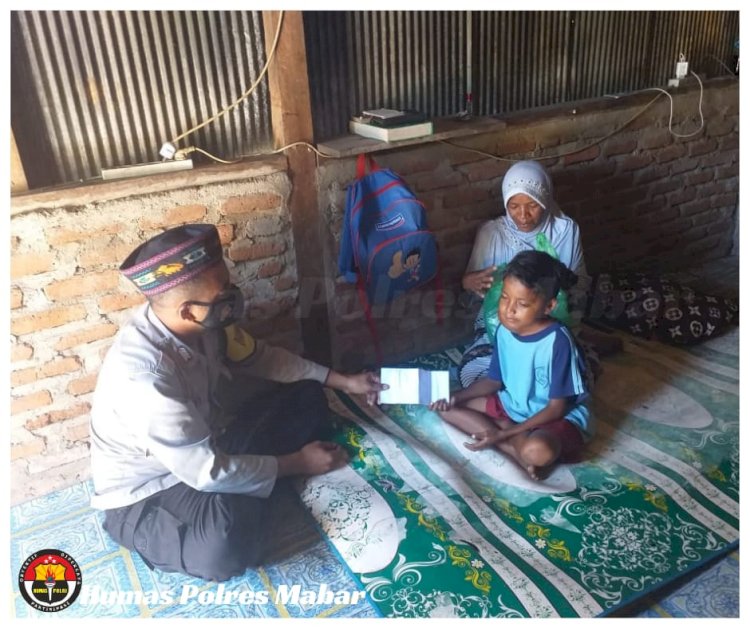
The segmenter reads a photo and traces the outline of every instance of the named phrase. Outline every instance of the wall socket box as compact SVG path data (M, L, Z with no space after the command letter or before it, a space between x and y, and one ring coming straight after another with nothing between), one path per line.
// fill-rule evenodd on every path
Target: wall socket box
M680 81L686 77L688 72L689 66L688 61L684 60L684 55L680 55L680 60L676 62L675 69L675 77L668 79L668 87L679 87Z

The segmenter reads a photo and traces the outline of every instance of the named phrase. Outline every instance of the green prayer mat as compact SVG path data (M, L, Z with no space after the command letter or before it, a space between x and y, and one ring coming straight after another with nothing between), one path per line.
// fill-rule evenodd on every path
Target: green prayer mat
M739 534L739 453L738 404L739 330L735 330L698 347L680 349L625 337L625 352L606 361L591 404L597 431L581 464L561 465L541 485L529 479L518 466L496 451L471 452L461 445L468 440L423 406L370 407L345 395L331 392L329 399L337 420L336 440L347 448L352 458L347 468L306 481L301 496L329 540L384 617L590 617L608 614L737 546ZM444 369L456 366L462 353L456 349L419 359L414 365Z

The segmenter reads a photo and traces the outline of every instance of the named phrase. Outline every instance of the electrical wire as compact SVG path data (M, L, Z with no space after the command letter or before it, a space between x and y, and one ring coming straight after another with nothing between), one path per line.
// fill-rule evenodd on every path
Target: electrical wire
M194 152L198 152L217 162L224 164L231 164L238 163L242 159L230 160L232 161L222 159L197 146L190 146L176 151L174 158L176 161L186 159L188 155Z
M739 80L739 79L736 73L720 59L716 56L714 55L710 55L713 59L717 61L720 65L724 67L727 71L735 80Z
M283 9L279 13L279 19L273 43L265 64L255 82L232 104L210 118L186 131L171 140L171 144L175 144L181 139L204 127L215 120L237 107L240 103L250 95L261 81L265 75L276 50L281 31L284 14Z
M646 88L639 91L657 91L663 93L669 98L670 104L670 115L668 127L669 132L674 136L680 138L686 138L694 136L702 130L704 126L704 118L702 110L703 92L703 86L702 82L696 73L691 70L691 74L697 79L700 87L699 110L700 120L701 120L699 128L692 133L684 134L677 133L672 130L673 110L673 98L671 94L662 88Z
M283 9L279 14L279 19L271 49L265 64L255 82L232 104L210 118L186 131L172 139L170 143L174 144L185 137L204 127L235 108L254 91L265 75L276 50L281 31L284 14ZM175 152L174 159L184 159L193 152L199 152L219 163L228 164L238 163L244 157L229 161L215 156L205 150L195 146L190 146L185 148L179 149ZM292 147L300 145L306 146L320 157L327 158L333 158L337 156L324 154L310 143L299 141L287 145L278 149L271 151L272 154L280 153Z
M276 50L281 30L284 11L280 11L278 24L272 46L265 64L255 82L231 105L200 124L179 135L172 140L173 144L181 139L207 125L238 106L257 86L265 75ZM652 106L659 96L658 95L624 123L611 132L584 147L561 153L530 159L537 160L557 158L579 153L598 145L620 132ZM687 138L696 135L704 128L704 118L702 110L703 92L703 84L697 74L691 70L700 86L699 113L701 121L699 128L694 132L687 134L676 133L672 128L674 108L672 94L661 88L646 88L634 93L649 91L657 91L667 96L670 101L670 115L668 127L670 133L674 136L680 138ZM221 159L198 147L192 146L178 150L175 154L175 159L183 159L192 152L199 152L220 163L231 164L239 162L243 157L230 161ZM492 158L499 161L516 162L520 159L506 158L484 151L446 140L440 140L441 143ZM300 145L305 146L314 152L318 157L327 158L339 158L338 156L322 153L314 146L307 142L300 141L291 143L271 152L271 154L281 153L289 148ZM620 98L615 95L605 95L605 97Z
M307 142L302 141L298 141L287 145L278 149L271 151L273 155L274 154L282 152L292 147L300 145L307 147L315 153L320 157L325 158L339 158L339 156L328 154L323 153L318 150L315 146Z
M194 146L190 146L175 151L174 160L185 160L192 152L198 152L219 163L228 164L233 164L238 163L247 156L244 155L234 160L225 160L218 157L199 147ZM338 156L329 154L322 153L313 145L307 142L299 141L287 145L275 150L269 152L273 154L281 153L289 148L297 146L304 146L313 151L318 156L324 158L339 158Z
M648 109L660 98L661 94L667 95L670 100L669 132L675 137L684 138L691 137L702 131L704 124L704 118L702 110L703 92L703 85L698 75L691 71L698 81L700 88L699 111L701 121L700 126L696 131L688 134L680 134L672 131L673 107L673 99L670 93L660 88L646 88L633 93L649 91L656 91L660 93L624 123L611 132L584 147L561 153L536 158L532 157L527 158L534 161L558 158L582 152L601 143L625 129L631 122L641 115ZM522 161L522 159L505 158L491 153L445 140L440 140L442 143L486 156L500 161L513 162ZM619 96L605 95L605 97L619 98Z
M634 120L641 115L657 101L660 96L656 96L640 110L623 124L618 127L613 131L599 139L581 148L552 155L547 155L535 158L531 157L527 159L535 161L557 158L579 153L599 144L620 132ZM458 144L445 140L441 140L442 143L469 151L484 155L495 159L501 161L513 162L522 161L523 159L506 158L498 156L488 152Z

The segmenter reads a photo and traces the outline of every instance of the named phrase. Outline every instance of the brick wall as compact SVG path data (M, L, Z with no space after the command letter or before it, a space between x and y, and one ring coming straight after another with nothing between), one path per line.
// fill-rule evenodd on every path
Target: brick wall
M287 203L291 187L284 157L257 162L25 195L11 199L11 487L14 502L49 492L89 476L88 415L98 369L115 333L142 297L116 271L118 265L137 244L167 227L199 220L218 224L228 260L242 289L251 296L249 313L257 336L300 350L297 273ZM600 145L586 148L590 143L615 131L644 105L607 109L512 118L500 131L455 142L511 158L542 158L552 174L561 208L580 223L587 263L591 271L614 268L667 270L724 256L731 248L738 203L739 115L737 85L725 83L707 87L703 107L706 123L700 134L688 139L673 138L666 128L670 109L666 97ZM509 165L441 142L376 154L377 161L403 175L424 203L441 248L447 317L442 327L435 324L434 297L427 289L375 311L387 359L393 361L456 343L469 334L475 313L457 305L460 283L478 226L499 214L501 179ZM318 172L319 202L324 221L325 282L334 282L329 310L334 366L347 369L374 362L374 355L354 288L339 279L336 264L346 186L354 177L354 159L322 160ZM677 95L674 115L677 133L693 130L699 92L694 90ZM564 156L550 157L582 148L587 150Z
M89 476L88 437L89 410L98 370L118 328L131 315L132 307L144 300L130 283L120 276L117 268L130 251L144 240L169 227L192 222L210 222L218 225L228 262L241 289L252 297L248 306L256 334L296 350L300 349L299 320L296 314L297 278L289 214L285 205L290 191L285 158L277 158L260 167L252 165L213 176L212 169L182 177L159 176L155 192L142 193L140 182L95 185L14 199L11 226L11 461L14 502L42 494Z
M594 146L590 144L614 132L636 114L649 100L633 106L618 106L586 112L585 108L551 115L531 114L509 119L507 127L497 132L454 142L513 159L541 158L552 175L560 208L580 224L586 262L591 272L616 269L670 270L725 256L732 246L739 191L739 95L736 81L706 87L703 104L705 124L701 132L690 138L675 138L668 130L669 102L664 96L621 131ZM445 144L434 143L376 154L377 162L400 173L427 207L429 225L437 234L444 266L447 306L455 305L477 228L484 222L497 216L502 205L500 183L511 162L499 161ZM386 354L395 360L443 346L470 333L474 312L454 306L444 327L436 327L430 294L414 294L406 301L377 312L379 330ZM375 360L364 321L354 289L338 277L331 322L335 363L354 368ZM323 161L319 174L319 199L328 223L327 257L331 276L336 276L336 257L347 184L355 177L355 159ZM698 128L698 88L675 94L673 130L684 135Z

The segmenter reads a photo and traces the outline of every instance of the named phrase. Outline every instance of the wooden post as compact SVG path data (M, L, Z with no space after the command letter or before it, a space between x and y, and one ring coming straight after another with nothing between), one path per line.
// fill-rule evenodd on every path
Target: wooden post
M28 186L25 173L22 162L20 157L15 139L13 130L11 129L10 165L11 167L11 194L26 191L28 190Z
M328 304L329 298L325 272L323 229L324 225L318 206L315 154L305 146L298 146L286 150L292 187L289 202L300 292L301 330L306 356L325 365L331 365L331 354ZM268 69L271 115L275 147L280 148L296 141L313 142L313 132L302 11L285 11L277 47ZM270 55L280 15L280 11L263 11L266 54Z

